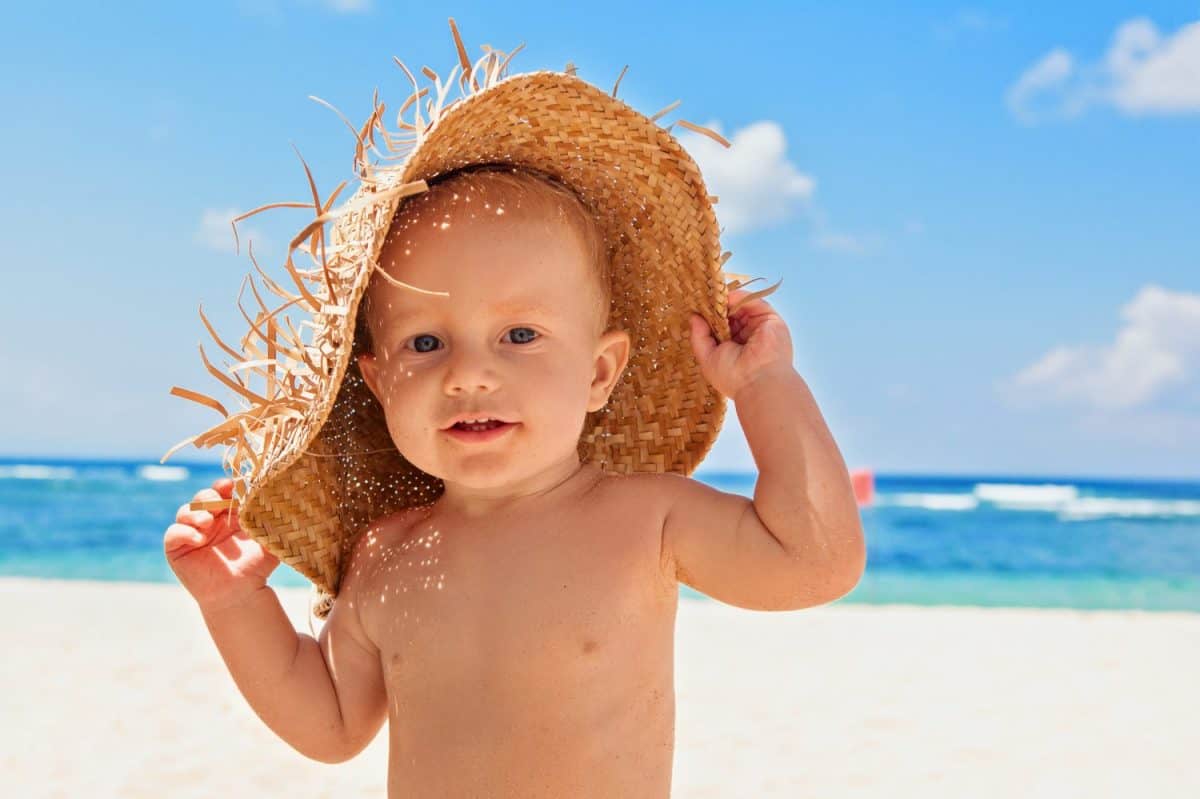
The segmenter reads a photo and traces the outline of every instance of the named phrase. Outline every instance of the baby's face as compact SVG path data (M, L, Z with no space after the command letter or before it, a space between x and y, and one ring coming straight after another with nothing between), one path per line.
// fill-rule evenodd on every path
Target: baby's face
M369 288L368 323L372 332L373 353L358 356L364 379L385 410L389 432L398 450L415 466L446 481L446 497L466 508L483 509L490 500L533 493L561 482L579 467L577 445L586 413L603 407L628 360L630 339L625 331L604 331L595 274L581 239L569 226L551 217L538 217L478 191L470 194L449 192L394 223L380 257L380 265L394 278L426 290L449 292L449 296L426 295L395 286L376 275ZM516 422L499 437L486 441L465 441L447 432L455 416L465 413L474 418L498 418Z

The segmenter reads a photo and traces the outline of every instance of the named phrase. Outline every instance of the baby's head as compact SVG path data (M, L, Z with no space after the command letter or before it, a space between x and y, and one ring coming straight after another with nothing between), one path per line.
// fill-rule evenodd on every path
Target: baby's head
M578 444L587 412L603 408L629 359L630 335L608 327L610 306L608 250L595 220L573 191L551 178L520 168L492 166L465 169L431 180L429 190L402 203L380 253L379 267L394 279L427 291L448 292L449 296L422 293L394 285L378 274L372 277L359 314L366 350L357 357L365 381L385 411L389 433L398 450L416 467L445 481L447 494L464 498L498 498L535 491L557 475L571 474L579 465ZM499 437L485 442L463 442L445 430L459 414L508 420L516 423Z

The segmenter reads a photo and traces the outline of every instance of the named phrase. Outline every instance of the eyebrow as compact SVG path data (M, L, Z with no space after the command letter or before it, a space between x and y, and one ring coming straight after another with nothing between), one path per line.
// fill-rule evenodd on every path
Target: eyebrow
M538 301L517 300L498 304L492 307L497 312L503 314L515 314L532 312L549 314L550 315L554 314L554 310L548 306Z
M556 317L557 313L552 307L539 301L521 300L512 300L493 305L490 310L497 315L515 315L527 313L538 313ZM416 308L399 311L389 315L390 319L403 318L415 318L436 313L435 309L428 305L423 305Z

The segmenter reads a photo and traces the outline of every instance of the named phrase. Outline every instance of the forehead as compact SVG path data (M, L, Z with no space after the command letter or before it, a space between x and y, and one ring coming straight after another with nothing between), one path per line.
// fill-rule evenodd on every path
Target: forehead
M561 315L591 295L596 275L582 238L566 220L538 209L520 207L503 197L475 194L468 203L465 193L444 192L435 202L417 207L416 212L398 215L380 253L379 266L396 279L430 292L448 292L450 296L434 296L396 286L381 278L373 279L371 293L394 313L415 314L425 312L499 313L536 312Z
M492 298L465 298L461 293L451 290L449 296L424 296L408 290L396 288L384 301L384 317L391 315L417 319L425 317L451 314L471 317L536 315L556 318L563 316L564 308L537 295L517 294Z

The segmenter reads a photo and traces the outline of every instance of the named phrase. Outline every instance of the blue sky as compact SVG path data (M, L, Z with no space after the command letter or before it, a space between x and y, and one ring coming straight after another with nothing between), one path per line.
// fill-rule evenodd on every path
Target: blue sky
M245 328L232 299L251 262L233 253L228 216L271 201L303 200L309 191L292 143L308 161L323 194L351 175L352 138L334 112L306 98L319 95L358 123L368 114L373 88L394 109L407 95L392 56L445 73L456 61L446 17L453 15L474 58L484 42L507 52L524 42L510 72L578 65L579 76L609 90L625 64L620 97L646 114L683 100L670 116L717 128L736 145L727 152L681 130L720 203L730 270L785 282L770 300L790 324L799 372L807 379L849 465L891 472L1200 477L1200 3L926 4L882 10L875 4L714 4L665 12L653 4L595 3L584 13L555 4L426 4L248 0L199 4L129 3L109 12L90 4L21 5L7 12L0 95L7 112L0 139L9 262L4 274L0 455L158 457L171 445L216 421L212 412L167 394L171 385L214 391L198 357L198 303L230 341ZM288 238L312 214L282 210L246 222L262 264L276 269ZM754 465L731 408L720 440L702 469L745 469ZM187 449L180 458L214 457Z

